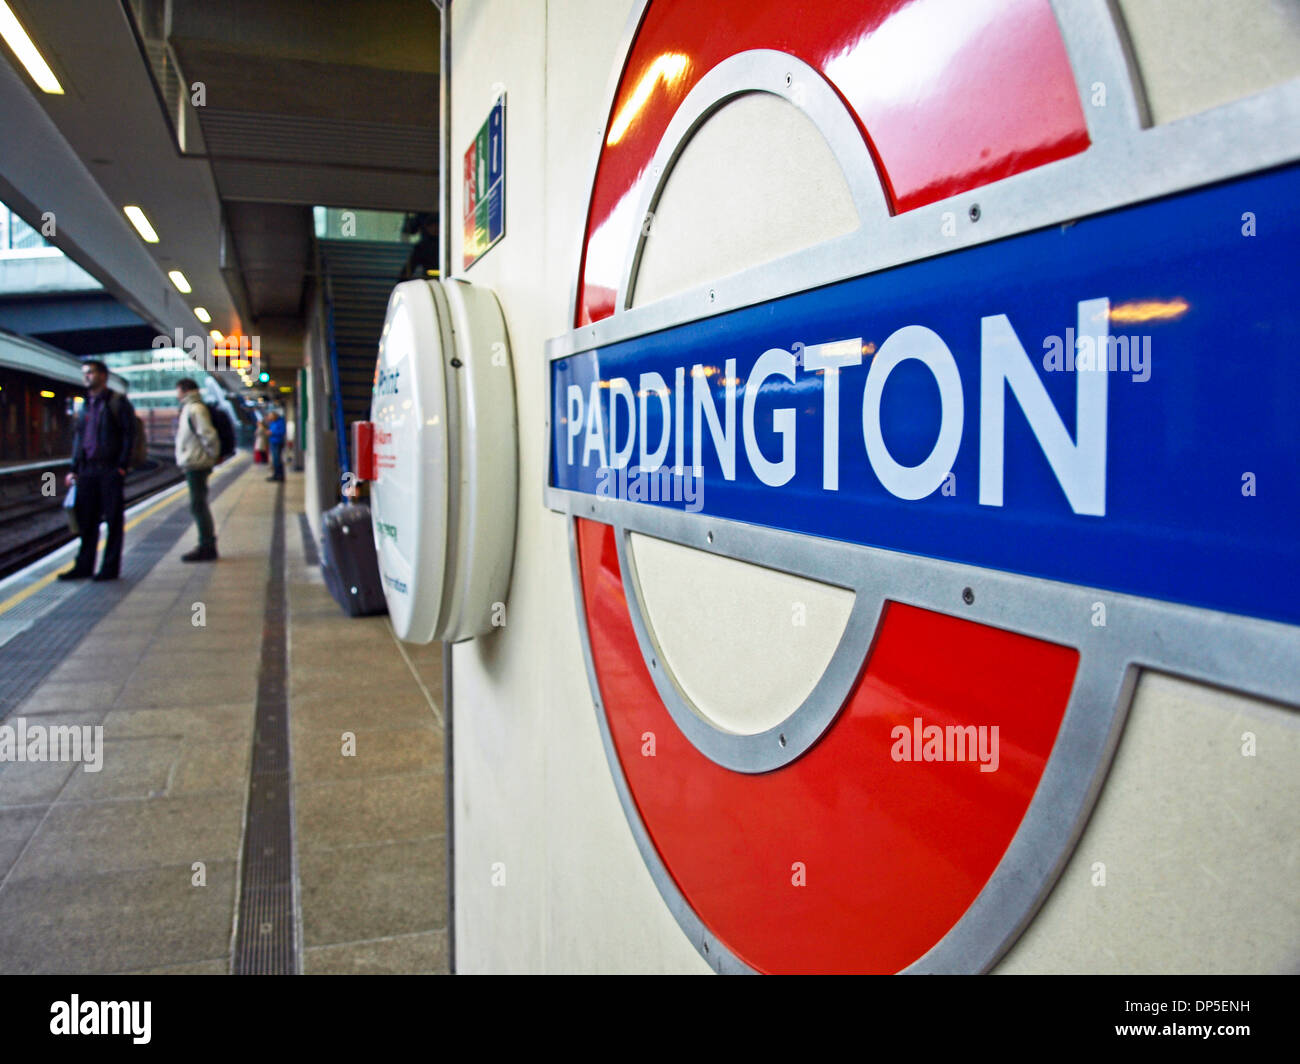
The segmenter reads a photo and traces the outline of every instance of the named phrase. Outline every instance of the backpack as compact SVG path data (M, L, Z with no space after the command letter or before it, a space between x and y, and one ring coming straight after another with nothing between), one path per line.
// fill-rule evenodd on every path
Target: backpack
M148 462L148 444L144 420L136 413L133 418L135 423L132 444L132 452L129 459L129 468L140 468ZM110 411L115 421L121 426L121 407L122 397L117 393L111 393L109 401Z
M218 463L223 462L234 454L236 450L236 441L234 427L229 415L220 407L215 404L204 403L209 413L212 424L218 435L220 444Z

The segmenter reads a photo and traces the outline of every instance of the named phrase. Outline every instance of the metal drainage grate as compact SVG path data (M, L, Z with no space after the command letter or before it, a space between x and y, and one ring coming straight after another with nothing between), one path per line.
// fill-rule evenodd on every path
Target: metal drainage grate
M258 689L239 904L232 962L232 974L295 974L297 970L296 917L293 877L293 847L287 685L284 487L277 486Z

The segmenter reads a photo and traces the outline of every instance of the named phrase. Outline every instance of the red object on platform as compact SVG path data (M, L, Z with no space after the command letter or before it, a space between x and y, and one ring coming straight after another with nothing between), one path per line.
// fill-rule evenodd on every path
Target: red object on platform
M889 603L859 680L834 723L805 755L780 769L760 774L735 773L706 758L681 733L661 701L639 648L628 610L611 526L576 519L582 592L602 706L634 804L662 861L696 914L738 957L762 973L897 972L922 956L960 919L993 873L1025 815L1055 742L1078 666L1077 650L903 604ZM917 760L924 726L983 726L990 746L997 726L997 769L983 772L980 760ZM655 757L643 756L646 732L655 735ZM905 731L907 760L896 758Z
M374 453L374 423L367 421L352 422L352 450L356 476L359 481L372 481L376 479L377 471Z

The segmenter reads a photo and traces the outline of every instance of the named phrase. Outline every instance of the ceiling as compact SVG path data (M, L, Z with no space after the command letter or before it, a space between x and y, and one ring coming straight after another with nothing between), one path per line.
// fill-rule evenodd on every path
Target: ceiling
M0 198L30 218L52 209L59 219L58 244L105 285L112 297L161 330L207 331L192 315L194 305L207 308L223 334L261 336L263 362L284 370L301 363L302 334L314 265L312 206L437 212L439 12L427 0L8 0L66 90L63 96L43 94L0 45ZM126 204L141 205L161 239L146 245L121 215ZM180 268L194 287L191 296L180 296L165 274Z

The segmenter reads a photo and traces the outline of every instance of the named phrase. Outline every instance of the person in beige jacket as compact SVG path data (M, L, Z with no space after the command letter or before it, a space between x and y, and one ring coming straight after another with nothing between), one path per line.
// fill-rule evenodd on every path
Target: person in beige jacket
M190 508L198 529L199 541L197 548L181 556L184 562L217 561L217 544L214 525L208 504L208 478L220 455L220 440L206 405L202 401L196 381L189 377L177 381L177 397L180 405L175 438L175 458L177 466L184 471L190 498Z

